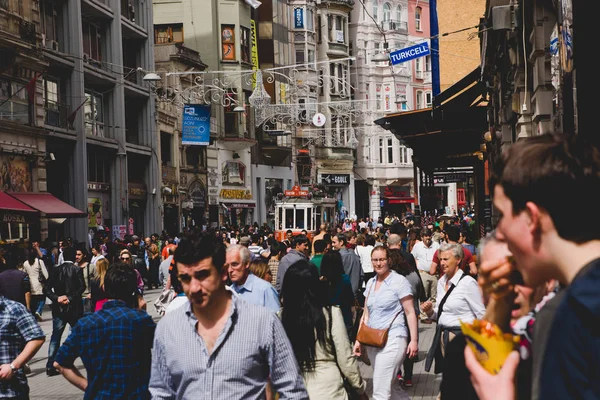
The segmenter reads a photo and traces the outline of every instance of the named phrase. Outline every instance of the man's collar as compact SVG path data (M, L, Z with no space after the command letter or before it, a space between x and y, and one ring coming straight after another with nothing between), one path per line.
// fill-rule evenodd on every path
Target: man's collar
M252 292L253 290L253 286L256 278L257 278L254 274L250 272L246 279L245 283L241 285L233 284L232 285L233 290L239 293L243 288L246 291Z
M102 307L102 309L107 309L119 307L127 307L127 305L123 300L115 299L108 299Z

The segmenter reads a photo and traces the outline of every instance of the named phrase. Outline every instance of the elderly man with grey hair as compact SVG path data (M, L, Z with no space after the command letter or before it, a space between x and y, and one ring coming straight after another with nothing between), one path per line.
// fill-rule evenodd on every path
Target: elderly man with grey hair
M280 302L277 292L270 283L254 275L250 270L251 255L249 250L246 246L236 244L228 247L226 251L226 261L225 266L227 269L229 277L232 283L230 288L234 291L243 299L249 303L263 306L277 313L280 308Z

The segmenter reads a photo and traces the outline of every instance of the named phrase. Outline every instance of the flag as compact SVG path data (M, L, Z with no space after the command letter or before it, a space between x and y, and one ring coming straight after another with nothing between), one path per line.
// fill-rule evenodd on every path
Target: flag
M69 124L69 126L72 126L78 112L85 104L88 100L88 98L87 98L70 114L67 118L67 120Z
M29 81L25 87L26 92L27 91L28 97L28 101L31 105L32 104L34 103L36 88L37 79L41 76L43 75L44 71L42 71L35 76Z

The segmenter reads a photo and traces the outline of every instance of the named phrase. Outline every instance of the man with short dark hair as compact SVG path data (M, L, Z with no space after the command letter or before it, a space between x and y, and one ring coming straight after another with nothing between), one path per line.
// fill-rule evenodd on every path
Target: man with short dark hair
M150 390L153 399L188 399L195 398L254 399L264 398L269 375L274 392L279 394L279 399L309 399L292 347L277 315L265 308L240 299L224 286L227 279L226 256L224 245L212 235L202 236L186 236L180 242L174 256L175 268L173 272L180 282L189 302L169 312L159 321L155 335Z
M46 365L46 371L48 376L54 376L61 373L53 366L55 356L58 351L64 330L68 323L72 329L83 314L83 309L82 294L85 290L86 286L84 280L82 269L74 263L76 250L72 247L67 247L63 249L63 256L64 262L53 270L46 284L43 289L44 293L52 302L51 308L53 317L52 333L48 349L48 357Z
M277 276L276 281L276 288L279 294L281 293L282 283L283 285L284 276L290 266L297 261L309 259L308 258L305 253L305 251L308 245L308 238L304 235L296 235L293 239L293 248L287 252L287 254L283 257L281 259L279 263Z
M359 292L362 281L363 273L362 268L360 263L360 259L353 249L349 249L347 246L347 236L344 234L338 234L332 237L332 246L334 250L339 251L341 256L345 274L350 278L353 292L357 300L360 296L360 292Z
M109 267L104 280L104 287L108 300L99 311L81 318L59 350L55 358L54 366L72 384L85 392L85 399L150 399L148 388L150 376L151 351L155 327L152 317L137 308L137 276L134 270L126 264L118 263ZM87 378L82 375L73 362L80 357L86 369Z

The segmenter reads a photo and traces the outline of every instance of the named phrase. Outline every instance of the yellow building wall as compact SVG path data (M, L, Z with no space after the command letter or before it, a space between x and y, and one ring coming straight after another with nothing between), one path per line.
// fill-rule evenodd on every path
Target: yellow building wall
M440 80L440 86L441 92L451 86L480 65L480 43L476 28L445 36L441 36L439 40ZM438 20L440 34L454 31L469 27L473 27L479 24L479 19L484 16L486 0L437 0Z

